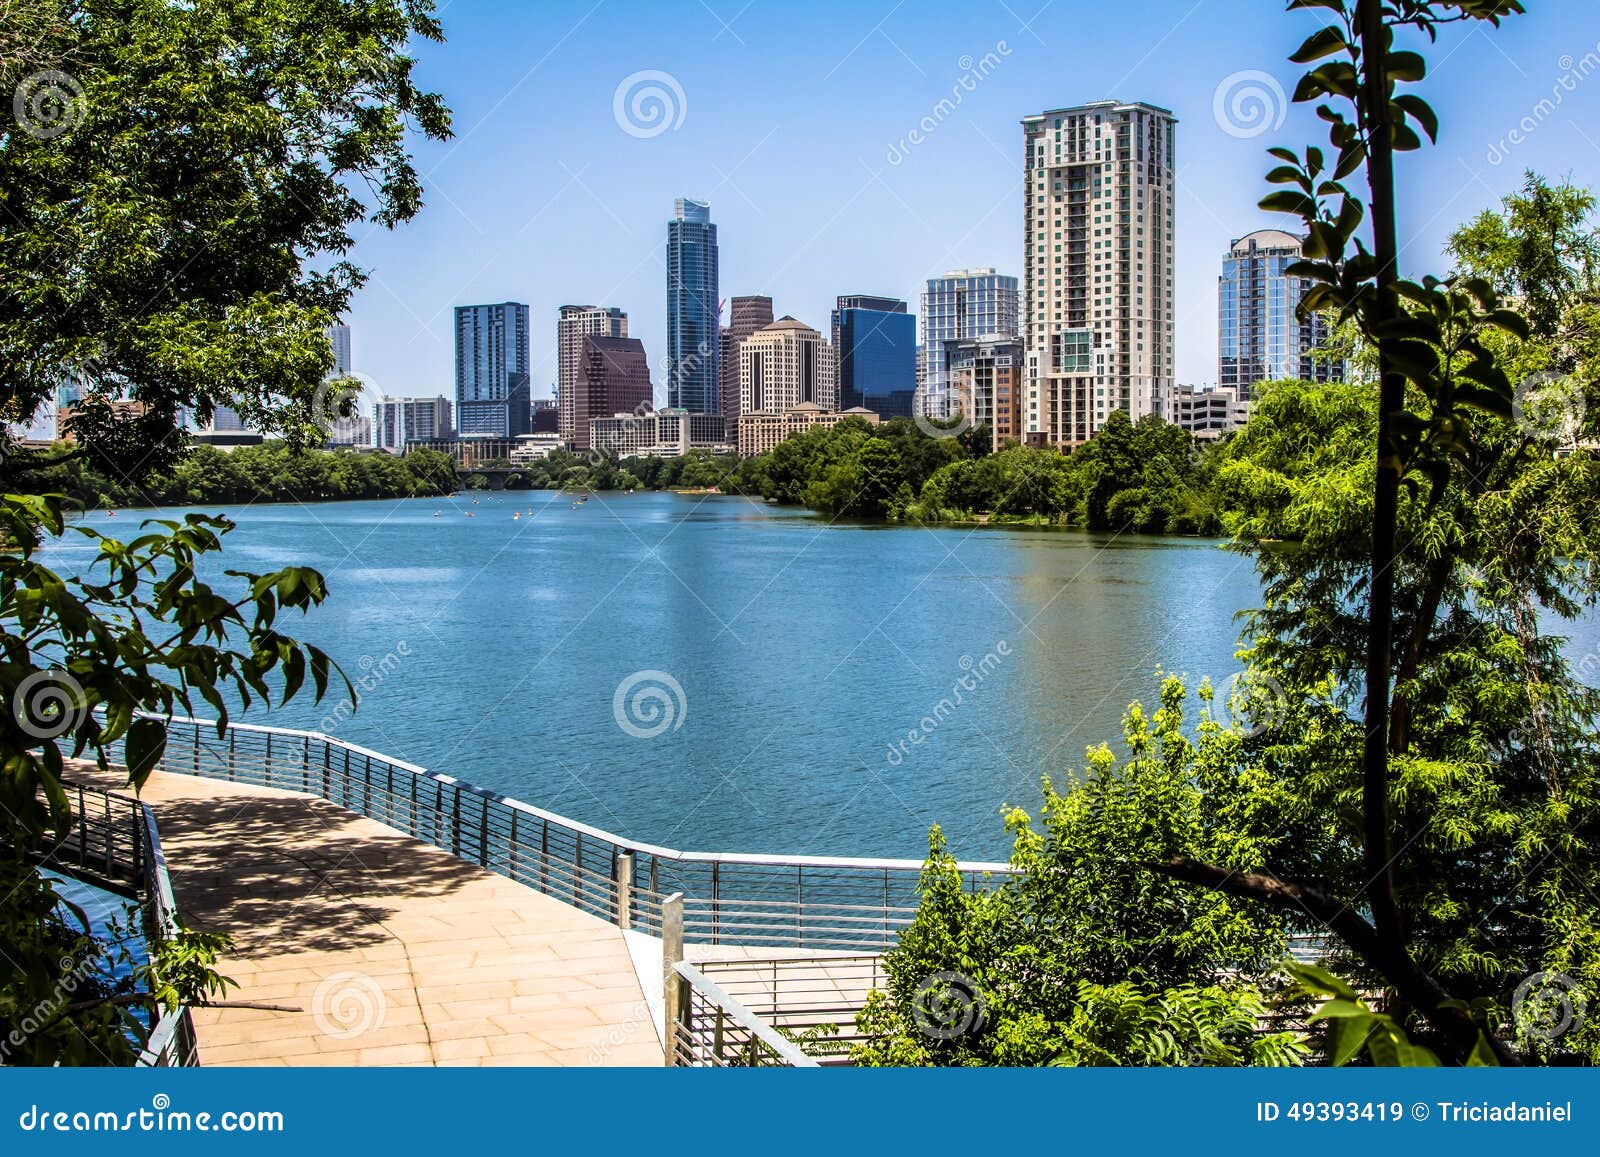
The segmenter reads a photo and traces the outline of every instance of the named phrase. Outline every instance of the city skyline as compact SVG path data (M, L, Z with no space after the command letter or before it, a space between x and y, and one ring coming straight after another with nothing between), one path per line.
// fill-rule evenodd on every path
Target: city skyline
M862 290L917 301L923 281L949 268L987 266L1022 275L1020 118L1105 97L1171 107L1178 119L1175 316L1176 382L1215 382L1217 259L1233 239L1282 222L1256 210L1272 143L1298 147L1317 136L1314 113L1296 105L1266 131L1219 125L1213 108L1224 79L1255 70L1291 90L1294 70L1282 61L1311 17L1272 21L1260 43L1236 35L1260 10L1243 3L1151 3L1149 25L1130 26L1117 12L1074 13L1075 68L1069 80L1052 61L1066 40L1049 13L1030 27L997 4L854 7L823 2L804 16L757 4L722 27L709 11L684 19L649 6L609 1L600 13L553 20L532 11L453 7L443 14L447 44L420 46L418 75L451 94L457 140L419 148L428 208L406 232L364 235L353 256L374 275L345 320L360 331L357 364L385 395L433 393L448 379L452 304L519 299L533 307L532 393L547 397L556 378L555 311L569 301L595 301L624 308L647 348L665 405L665 255L660 224L677 195L710 200L722 235L721 296L771 295L776 309L825 331L835 297ZM1448 231L1519 184L1524 166L1589 182L1600 153L1581 121L1600 111L1600 88L1581 87L1496 165L1487 158L1561 76L1560 60L1592 49L1538 12L1497 34L1505 53L1481 33L1465 37L1435 66L1432 81L1459 112L1437 149L1404 159L1408 189L1444 189L1438 199L1405 205L1403 226L1419 239L1404 258L1409 268L1435 270ZM683 93L681 123L624 130L613 103L625 78L651 69L671 75ZM989 55L996 61L948 116L933 111ZM900 143L927 116L939 122L909 149ZM507 163L527 187L516 198L505 195ZM596 68L585 48L603 47L607 68ZM499 142L519 141L509 162ZM564 116L543 115L557 101Z

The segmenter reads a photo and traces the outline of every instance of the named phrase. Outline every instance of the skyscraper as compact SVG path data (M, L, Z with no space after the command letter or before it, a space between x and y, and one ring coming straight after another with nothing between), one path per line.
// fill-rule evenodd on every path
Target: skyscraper
M788 315L753 334L740 344L741 385L740 418L755 412L785 411L802 404L816 405L825 411L838 411L837 367L834 352L819 332Z
M667 357L668 405L695 413L721 413L719 361L721 353L719 334L720 316L717 227L710 221L709 204L680 197L675 203L674 218L668 223L667 284Z
M558 433L570 442L576 433L574 396L585 337L590 335L625 339L628 335L628 315L619 308L587 305L564 305L559 309L558 332L558 379L557 394L559 413Z
M731 299L728 327L721 331L720 340L721 345L719 370L722 414L730 441L737 439L737 425L740 412L740 391L739 348L742 342L756 331L772 323L774 319L772 298L760 295L735 297Z
M832 316L832 342L838 362L840 408L865 407L884 417L913 416L917 377L916 318L899 299L861 295L838 296Z
M1090 439L1113 409L1125 409L1134 420L1161 411L1174 374L1173 297L1174 263L1173 224L1175 119L1170 111L1146 104L1106 101L1034 115L1022 120L1025 148L1025 338L1028 362L1022 427L1029 442L1066 448Z
M956 343L991 336L1015 337L1019 331L1018 283L1016 277L998 274L992 267L954 270L927 281L922 301L922 359L919 369L919 412L929 417L942 419L953 415L949 359Z
M1288 267L1303 258L1304 238L1280 230L1256 231L1234 242L1224 260L1219 285L1219 388L1235 390L1239 402L1250 402L1257 383L1292 378L1321 382L1344 380L1343 362L1315 361L1310 353L1329 337L1325 317L1316 313L1301 321L1296 315L1298 305L1313 284L1307 279L1288 276Z
M327 335L334 354L334 366L330 376L335 377L344 377L350 375L352 366L351 353L351 331L349 326L344 324L335 324L327 328Z
M455 311L456 331L456 423L461 437L515 437L531 431L531 384L529 354L529 307L521 302L457 307Z
M591 418L611 418L618 413L647 413L653 408L653 393L645 350L641 341L635 338L588 335L583 338L579 356L577 380L572 391L574 427L572 442L574 449L584 453L591 448Z

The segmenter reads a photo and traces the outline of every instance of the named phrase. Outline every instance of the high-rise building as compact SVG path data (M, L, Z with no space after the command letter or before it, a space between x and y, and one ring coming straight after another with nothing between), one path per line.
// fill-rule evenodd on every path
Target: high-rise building
M1134 420L1161 411L1174 374L1173 290L1174 272L1173 212L1175 118L1170 111L1147 104L1105 101L1033 115L1022 120L1025 146L1025 246L1024 309L1027 367L1024 432L1030 442L1067 448L1093 437L1113 409L1124 409Z
M839 381L839 404L841 408L864 407L886 417L912 417L916 394L917 370L916 316L908 313L906 303L899 299L861 295L838 296L832 316L832 342L837 358Z
M785 411L803 404L813 404L825 411L838 411L837 366L833 349L819 332L788 315L748 336L740 345L740 420L756 412Z
M345 377L350 375L352 366L351 353L351 331L349 326L344 324L335 324L327 328L327 334L334 356L334 365L330 377Z
M1219 284L1219 388L1235 390L1239 400L1248 404L1258 383L1291 378L1320 382L1344 380L1343 362L1314 359L1311 352L1328 339L1327 319L1315 312L1301 321L1296 310L1312 284L1308 279L1288 276L1288 267L1303 259L1304 238L1280 230L1256 231L1234 242L1225 258Z
M628 337L628 316L620 308L585 305L564 305L559 309L558 332L558 375L557 396L560 414L558 432L570 441L575 431L572 397L577 380L585 336L624 338Z
M1015 337L1019 333L1018 278L997 273L992 267L954 270L927 281L922 300L922 339L918 391L918 413L940 420L954 415L948 362L955 344L988 336Z
M514 437L531 432L531 382L529 352L529 306L510 302L490 305L456 307L456 424L462 437Z
M570 441L576 451L585 452L591 448L591 419L612 417L618 413L645 413L653 408L653 393L645 350L640 339L589 335L584 337L578 364L578 375L572 391L574 428Z
M987 337L956 344L950 360L952 386L959 411L970 418L974 426L990 428L990 449L999 449L1005 442L1020 441L1020 406L1025 362L1022 341L1013 337Z
M373 433L376 447L396 454L403 453L408 443L451 438L454 434L451 402L443 396L428 397L379 398L374 404Z
M739 347L746 338L774 321L772 298L765 296L735 296L730 300L729 325L721 330L720 373L721 411L730 440L736 438L737 424L740 411L740 388Z
M720 313L717 228L710 220L709 204L680 197L675 203L674 218L668 223L667 282L667 366L668 406L696 413L720 413Z

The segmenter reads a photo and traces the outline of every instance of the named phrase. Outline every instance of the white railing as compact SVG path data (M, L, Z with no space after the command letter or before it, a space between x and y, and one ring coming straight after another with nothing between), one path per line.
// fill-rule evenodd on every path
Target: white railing
M168 721L168 743L161 767L167 771L316 795L621 926L660 934L664 896L684 893L684 938L692 943L874 952L888 948L915 914L922 863L916 860L684 851L634 840L320 733L246 724L175 718ZM1014 872L1004 863L963 863L958 866L968 887L978 891L991 878Z

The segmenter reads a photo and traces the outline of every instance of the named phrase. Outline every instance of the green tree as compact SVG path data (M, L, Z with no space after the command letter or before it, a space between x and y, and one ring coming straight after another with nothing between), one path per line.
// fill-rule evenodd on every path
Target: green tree
M219 402L229 404L254 425L303 443L320 443L330 395L323 382L333 362L323 329L343 313L364 274L346 259L361 220L392 227L417 213L422 190L404 141L408 127L437 140L448 135L449 117L440 99L413 84L409 38L440 39L430 0L217 0L188 6L159 0L59 0L43 7L34 63L68 72L80 94L47 126L18 125L0 139L0 412L30 416L61 382L74 381L88 392L74 419L75 448L120 478L172 466L185 448L175 433L180 408L206 420ZM140 403L133 411L108 404L123 396Z
M1214 893L1200 893L1163 875L1127 871L1127 865L1189 855L1245 869L1254 862L1251 839L1223 822L1223 804L1237 788L1231 772L1240 754L1241 734L1204 711L1193 740L1184 733L1185 690L1180 680L1167 679L1153 717L1134 704L1124 724L1129 757L1120 766L1107 747L1092 750L1081 779L1061 793L1046 779L1041 831L1019 810L1007 818L1016 841L1010 862L1017 874L970 893L935 828L917 915L884 960L888 984L859 1015L867 1040L855 1053L858 1063L953 1065L1295 1063L1303 1050L1292 1034L1258 1034L1265 989L1285 951L1281 921L1265 909Z

